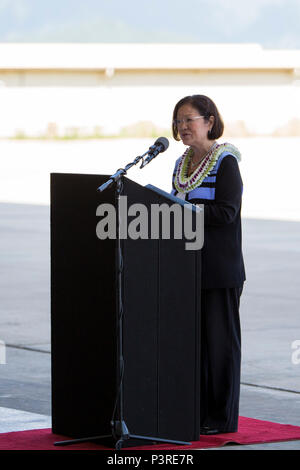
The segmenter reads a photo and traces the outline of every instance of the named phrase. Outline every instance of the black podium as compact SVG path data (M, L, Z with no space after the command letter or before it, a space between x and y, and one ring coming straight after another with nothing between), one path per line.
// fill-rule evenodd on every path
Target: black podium
M99 239L96 232L98 222L97 209L101 204L116 205L115 183L101 194L95 190L108 179L107 175L51 174L51 329L52 385L52 432L74 439L111 434L111 421L118 418L120 406L117 402L122 387L122 415L130 434L172 440L191 441L199 439L200 416L200 296L201 250L186 250L185 239L164 239L160 234L158 238L138 239L122 238L122 367L118 355L118 309L117 288L119 269L116 258L116 239ZM124 177L122 195L127 197L128 208L137 202L149 208L149 225L152 204L174 204L174 199L152 187L144 187ZM146 443L140 440L127 445L141 445ZM128 216L128 223L134 218Z

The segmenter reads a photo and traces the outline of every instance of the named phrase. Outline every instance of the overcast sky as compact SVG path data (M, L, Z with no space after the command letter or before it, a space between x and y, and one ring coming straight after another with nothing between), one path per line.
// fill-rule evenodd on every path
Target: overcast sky
M267 48L300 48L300 0L251 0L246 2L241 0L50 0L0 0L0 42L153 42L248 43L258 43Z

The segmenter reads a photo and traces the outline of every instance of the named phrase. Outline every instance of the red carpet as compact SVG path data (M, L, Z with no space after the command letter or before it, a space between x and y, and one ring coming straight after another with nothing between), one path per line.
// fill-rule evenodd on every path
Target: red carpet
M240 445L296 440L300 440L300 427L291 425L281 424L249 418L240 417L239 422L239 431L236 433L221 434L213 436L201 436L199 441L193 442L188 446L171 445L167 444L140 446L135 448L131 447L123 450L149 450L153 451L158 450L179 450L204 449L224 446L230 444L242 444ZM4 433L0 434L0 450L101 450L110 450L110 448L94 443L86 443L74 444L66 446L54 446L54 442L69 439L66 437L52 434L51 429L26 430L25 431Z

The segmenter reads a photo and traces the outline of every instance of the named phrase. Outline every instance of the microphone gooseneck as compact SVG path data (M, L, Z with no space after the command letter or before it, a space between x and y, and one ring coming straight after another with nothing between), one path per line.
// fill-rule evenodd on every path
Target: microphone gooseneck
M155 142L149 149L147 153L148 155L142 163L140 167L141 169L145 166L160 153L164 152L169 146L169 142L167 138L163 137L159 137Z
M96 190L102 192L114 183L118 181L121 177L127 174L127 172L132 166L137 165L140 160L142 160L141 169L149 163L154 158L160 153L164 152L169 146L169 142L167 138L163 137L159 137L151 147L142 155L135 158L134 161L126 165L125 168L121 168L114 174L103 184ZM143 160L146 155L149 156Z

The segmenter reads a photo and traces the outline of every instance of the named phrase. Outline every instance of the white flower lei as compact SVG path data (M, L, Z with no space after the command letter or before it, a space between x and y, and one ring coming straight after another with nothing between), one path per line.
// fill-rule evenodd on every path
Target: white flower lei
M209 152L200 164L190 176L188 176L188 168L190 160L193 154L193 149L190 147L185 151L180 160L177 169L174 180L174 185L178 192L187 193L199 186L212 170L217 162L220 155L225 151L227 151L234 155L240 162L241 158L241 155L238 149L233 145L229 143L225 143L221 144L217 144L213 145Z

